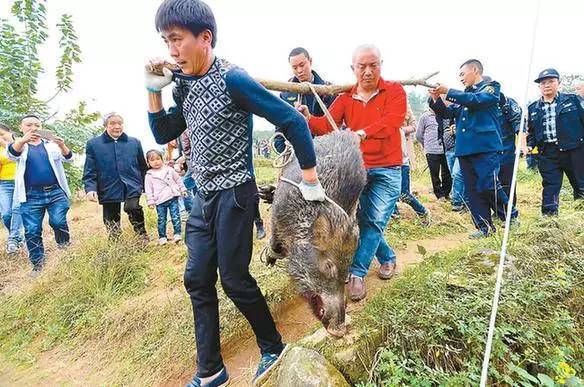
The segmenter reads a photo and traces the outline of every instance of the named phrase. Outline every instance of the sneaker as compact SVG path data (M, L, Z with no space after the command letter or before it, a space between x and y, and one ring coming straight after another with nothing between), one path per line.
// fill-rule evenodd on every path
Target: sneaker
M41 264L37 264L35 265L34 265L30 275L31 278L37 278L41 273L43 269L43 265Z
M386 262L381 265L378 271L378 277L383 280L388 280L388 279L392 278L395 273L395 270L396 266L395 262Z
M17 253L20 248L19 243L13 241L9 241L6 249L7 254L13 254Z
M257 371L253 380L253 385L255 385L268 376L270 370L274 368L280 361L283 357L288 348L288 345L285 345L284 348L280 354L268 354L270 353L263 354L260 360Z
M177 234L173 236L173 242L176 243L180 243L182 240L182 236L179 234Z
M161 245L166 245L168 241L166 237L162 237L158 239L158 244Z
M431 214L428 212L419 215L420 221L423 227L429 227L431 223Z
M256 231L257 229L256 239L259 240L264 239L266 236L266 232L264 227L263 224L256 224Z
M365 284L363 278L351 274L349 280L349 298L353 301L359 301L365 298L366 294Z
M191 381L185 387L222 387L227 385L229 380L229 375L224 367L217 375L214 379L203 384L200 378L195 375Z
M460 212L464 210L464 205L460 204L458 205L452 205L452 211L455 212Z
M484 232L481 230L476 230L476 231L470 234L469 237L471 239L481 239L486 238L490 235L489 234Z

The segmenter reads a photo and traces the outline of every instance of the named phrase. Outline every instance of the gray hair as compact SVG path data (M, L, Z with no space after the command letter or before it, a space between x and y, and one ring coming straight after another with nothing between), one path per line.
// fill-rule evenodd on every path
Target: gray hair
M123 118L119 113L115 112L110 112L103 116L103 126L106 127L109 120L110 119L113 117L118 117L123 119Z
M354 50L352 58L352 62L354 62L357 55L362 52L366 52L371 51L375 53L380 60L381 60L381 55L380 51L378 47L372 44L364 44L359 46Z

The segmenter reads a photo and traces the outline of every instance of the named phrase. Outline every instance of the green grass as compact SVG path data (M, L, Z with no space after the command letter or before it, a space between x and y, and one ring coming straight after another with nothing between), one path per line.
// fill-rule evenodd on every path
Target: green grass
M402 276L367 305L358 325L380 327L384 333L375 362L372 385L474 385L478 384L494 284L495 270L498 254L479 254L480 249L496 247L491 240L445 254L438 254L428 258L421 265ZM538 385L549 378L562 381L575 374L581 377L584 372L584 321L583 317L584 293L581 288L584 280L584 212L573 210L561 218L528 223L521 231L513 236L510 251L512 257L506 273L499 311L490 372L491 383L498 385Z
M98 232L76 247L57 255L58 264L22 291L0 296L0 354L15 367L27 367L27 372L38 373L40 379L51 376L38 367L39 359L56 351L69 353L72 359L83 356L91 363L97 381L102 384L152 384L166 381L193 369L195 354L191 305L182 284L182 276L186 254L184 246L142 247L128 234L113 246L104 239L103 232ZM476 266L467 247L457 253L438 255L407 274L369 305L359 322L364 325L394 324L400 328L391 330L397 336L384 336L385 347L394 351L379 358L379 366L406 359L435 359L427 367L440 366L445 378L453 376L446 367L453 354L420 342L412 342L401 352L395 352L396 344L408 344L406 330L426 335L434 343L440 343L436 332L447 334L465 320L466 304L473 297L475 288L488 300L475 303L477 321L468 323L476 341L469 355L476 356L480 342L479 331L488 307L490 277L472 274ZM468 216L449 212L449 204L436 204L425 188L430 186L428 174L418 170L412 173L413 191L419 191L421 200L433 210L433 227L425 228L405 209L399 222L392 222L386 235L394 247L403 247L406 240L427 239L470 230ZM521 231L511 242L511 253L519 257L531 254L522 239L529 238L538 230L539 177L522 170L520 176L520 208L525 217L531 219L522 226ZM283 268L267 268L259 261L258 254L265 242L255 242L251 268L273 311L296 294ZM242 316L219 288L222 339L225 344L233 342L250 329ZM582 282L570 261L581 259L577 256L551 268L529 260L542 272L564 273L572 288L571 305L579 310L578 329L582 332ZM257 183L261 185L275 181L275 171L268 160L259 160L255 163ZM577 348L567 338L550 349L560 348L567 363L580 373L582 369L572 361ZM550 249L557 248L550 262L558 262L574 245L564 245L549 237ZM472 291L462 290L447 283L454 278L465 280L479 278L481 282L468 285ZM558 331L542 331L555 340L566 332L567 327L552 319ZM146 210L146 224L152 235L156 226L155 211ZM375 381L386 381L393 377L381 368L375 367ZM566 225L561 222L557 228L562 235L572 235L575 221ZM562 316L566 316L563 304L556 302L553 308ZM553 376L554 359L550 358L546 372ZM576 208L565 212L566 218L579 214ZM407 303L412 300L421 300L416 310ZM549 312L545 302L536 311ZM562 288L553 300L568 293ZM420 352L417 358L411 347L415 344ZM488 241L494 248L500 236ZM566 188L562 198L568 202L569 192ZM417 315L426 317L423 322L414 320ZM461 370L455 377L468 377ZM263 216L267 218L266 207L262 205ZM550 301L545 293L540 300ZM433 331L433 321L440 322ZM427 374L421 373L415 377L422 378Z

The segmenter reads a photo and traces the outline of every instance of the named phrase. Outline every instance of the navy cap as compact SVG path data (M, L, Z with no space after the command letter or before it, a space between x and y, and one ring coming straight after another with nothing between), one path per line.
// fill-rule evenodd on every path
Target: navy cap
M545 79L548 78L553 78L560 79L560 76L558 71L552 68L548 68L539 73L538 78L533 82L538 83L539 83Z

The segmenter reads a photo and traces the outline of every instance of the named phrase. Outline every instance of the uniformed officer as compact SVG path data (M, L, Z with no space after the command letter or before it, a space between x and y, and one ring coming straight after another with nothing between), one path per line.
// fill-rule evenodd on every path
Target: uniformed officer
M501 156L503 149L501 137L501 112L499 107L500 93L500 84L494 81L488 82L483 81L483 65L477 59L471 59L462 64L459 75L461 81L466 88L462 91L451 89L443 84L429 90L432 98L431 108L445 118L456 118L456 132L455 153L459 160L464 182L468 193L472 218L478 230L470 235L473 239L488 236L495 229L492 222L491 211L504 211L508 201L508 197L503 190L498 178ZM440 98L442 94L446 94L446 99L454 104L447 108Z
M559 198L564 172L573 188L574 199L584 199L584 100L575 94L562 93L558 91L560 84L559 72L551 68L542 71L535 81L539 86L542 97L528 106L528 123L527 144L529 150L537 145L539 153L539 168L542 179L543 190L541 212L545 215L558 215Z
M290 52L288 59L293 73L293 77L287 81L295 83L308 82L318 85L330 84L322 79L320 75L312 69L312 59L306 49L302 47L297 47ZM303 95L290 92L282 92L279 97L293 106L306 105L311 115L316 116L323 116L324 112L321 108L313 94L309 94ZM320 97L327 108L331 105L335 98L335 95L321 95ZM281 153L284 149L284 140L280 137L275 138L275 148Z

